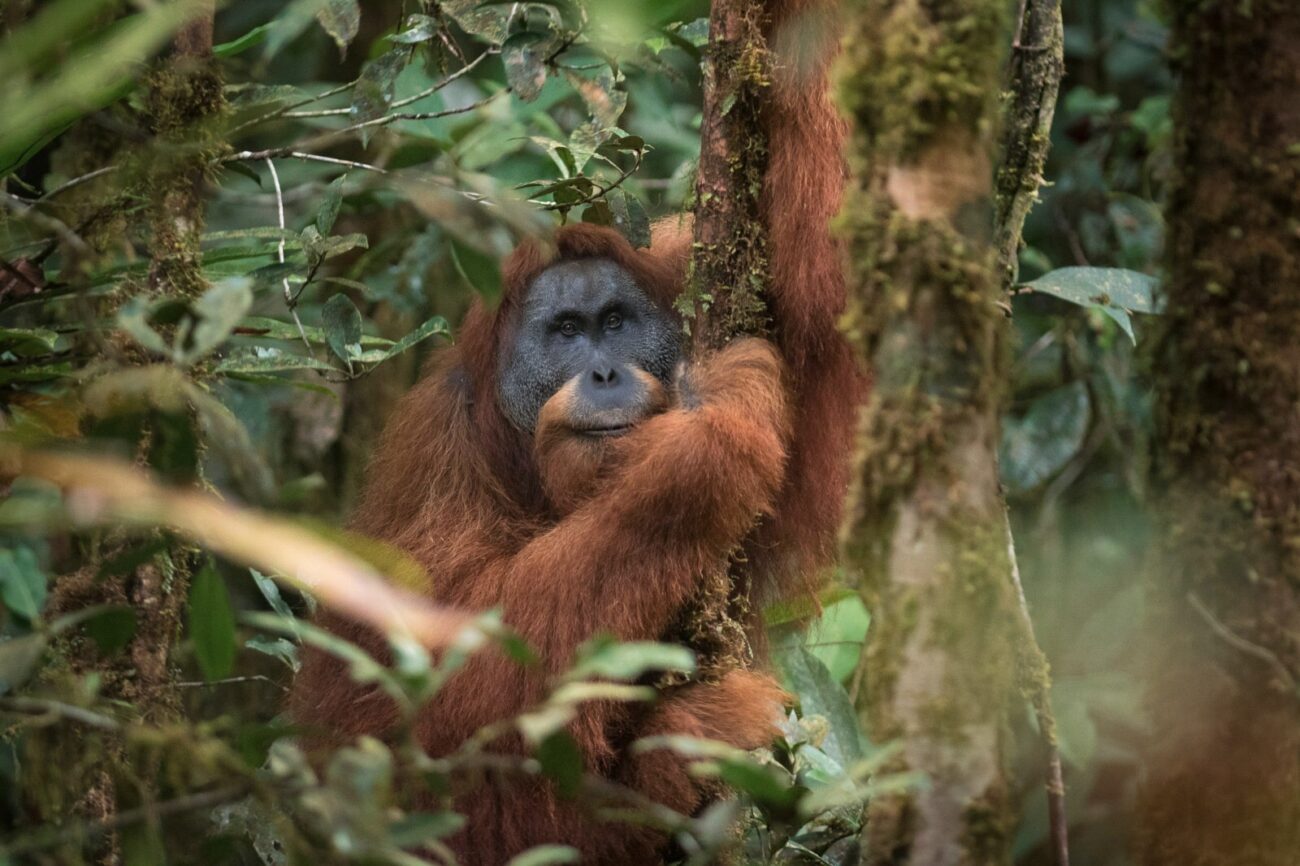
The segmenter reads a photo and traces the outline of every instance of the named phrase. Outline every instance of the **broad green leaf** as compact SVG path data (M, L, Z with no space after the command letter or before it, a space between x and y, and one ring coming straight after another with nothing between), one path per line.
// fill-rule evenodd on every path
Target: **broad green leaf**
M88 635L94 640L100 652L105 655L115 654L127 646L135 634L137 622L135 610L129 607L119 606L107 606L94 616L85 620L83 626Z
M5 82L0 98L0 177L15 169L37 152L43 144L79 117L105 107L130 92L138 65L146 61L173 32L203 7L197 0L183 0L154 6L85 33L81 27L69 28L62 22L42 15L37 25L23 27L0 46L0 80ZM39 33L48 26L47 33L58 33L54 43L67 47L66 53L47 66L51 73L37 84L31 84L30 71L20 58L36 59L49 43ZM98 3L83 3L82 9L97 7Z
M840 601L827 607L809 631L808 649L824 663L834 678L841 683L847 682L856 669L870 623L870 616L860 597L855 592Z
M269 61L286 45L297 37L310 26L317 13L327 0L291 0L275 20L270 23L263 56L264 61Z
M1133 312L1144 313L1158 313L1155 294L1158 282L1155 278L1136 271L1119 268L1067 267L1052 271L1026 284L1024 288L1052 295L1075 304L1099 309L1118 323L1131 340L1135 339L1129 314Z
M301 343L302 337L296 324L266 317L254 317L246 317L240 324L241 334L260 339L288 341ZM362 334L361 345L363 349L389 349L396 345L393 341L381 337ZM327 340L325 333L321 328L305 325L303 329L309 342L315 345L327 345ZM436 321L437 317L429 322Z
M451 248L453 262L457 270L465 280L480 296L489 301L494 301L501 296L501 273L497 259L459 241L452 241Z
M613 73L609 68L604 68L593 78L584 77L566 67L564 74L572 87L581 95L598 129L605 129L616 126L627 104L628 95L626 91L617 89Z
M584 768L582 756L576 744L567 731L561 730L551 734L539 743L535 751L535 756L540 764L543 773L554 781L561 796L570 797L577 793L580 787Z
M296 673L300 668L300 658L297 644L284 638L267 638L259 636L254 636L245 640L244 646L249 649L278 659Z
M404 47L399 47L365 63L353 91L353 99L351 107L351 116L356 123L381 118L387 111L394 97L395 82L406 63L411 51ZM368 143L370 134L374 127L367 127L360 131L363 145Z
M41 567L35 550L24 543L0 549L0 599L9 610L29 621L38 619L43 609L47 594L47 578Z
M41 328L0 328L0 351L7 351L20 356L29 356L47 354L53 349L58 338L58 334L54 331Z
M648 642L620 642L597 640L580 649L577 662L568 675L570 679L597 677L627 681L635 680L650 671L680 671L691 674L695 669L695 655L688 649L679 645Z
M249 279L227 279L205 292L194 304L194 310L200 317L191 334L191 344L181 360L194 361L208 354L226 339L251 307L253 299Z
M791 635L775 653L774 657L788 684L798 698L803 715L820 715L826 719L830 728L822 748L834 760L843 767L862 759L864 751L858 727L858 720L848 696L843 687L817 657L801 644L798 635Z
M351 368L352 360L361 354L362 317L359 311L351 299L345 294L339 293L330 298L322 309L322 323L330 349Z
M9 638L0 638L0 695L19 687L25 683L40 660L46 646L47 640L43 634L35 633L19 637Z
M210 561L195 576L190 590L188 620L189 630L197 662L205 678L209 681L218 680L228 675L233 667L236 651L235 622L225 584Z
M509 36L502 48L502 59L507 81L515 95L524 102L530 102L537 98L546 82L547 70L544 63L546 51L550 41L546 35L531 31L522 31Z
M308 356L295 354L273 347L256 346L249 349L237 352L222 360L216 367L216 372L224 374L262 373L303 370L336 371L333 366Z
M1007 418L1004 422L999 457L999 468L1001 479L1011 493L1018 494L1033 490L1063 469L1083 445L1090 423L1090 400L1086 386L1081 380L1051 391L1035 400L1023 416Z
M325 194L319 206L315 222L316 227L322 236L329 236L340 210L346 173L335 179L326 189Z
M510 11L497 7L487 7L478 0L444 0L438 4L440 10L450 16L467 33L480 37L489 43L499 45L505 40Z
M608 195L607 199L613 215L613 224L634 248L642 248L650 246L650 220L639 200L634 195L625 192L621 187L614 190Z
M385 37L390 41L400 44L415 44L425 42L437 36L438 32L438 22L430 16L419 14L408 15L404 24L405 29L398 33Z
M157 331L148 323L152 305L142 296L136 296L129 299L119 310L117 316L117 325L144 348L161 355L170 356L171 348Z
M346 56L347 48L356 37L360 26L361 11L357 0L324 0L316 14L316 18L338 46L341 57Z

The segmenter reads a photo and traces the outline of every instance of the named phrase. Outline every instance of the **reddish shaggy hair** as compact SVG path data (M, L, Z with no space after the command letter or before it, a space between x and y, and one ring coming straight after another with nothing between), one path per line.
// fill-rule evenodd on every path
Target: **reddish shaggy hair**
M431 576L426 591L445 603L476 611L496 607L542 656L542 669L526 671L492 650L477 654L443 689L417 720L416 735L431 755L447 755L484 725L513 716L542 697L548 677L565 670L578 643L600 630L629 641L661 638L705 575L742 542L761 581L759 602L813 582L812 572L831 561L847 478L856 411L867 385L837 324L846 304L839 250L828 231L846 175L840 152L845 130L826 96L827 68L837 44L832 0L771 0L768 27L776 61L766 116L770 161L761 198L771 253L770 302L776 348L755 339L738 341L697 366L701 406L668 408L617 440L619 470L585 502L558 507L545 496L530 434L514 429L499 407L496 390L501 349L514 337L519 308L533 280L553 262L608 258L631 273L641 288L667 310L682 287L691 248L689 219L657 226L650 250L636 250L611 229L579 224L562 228L548 241L526 241L503 263L503 297L494 309L478 303L465 319L457 345L437 352L420 383L400 401L377 447L353 526L412 555ZM688 814L713 796L672 753L629 754L628 743L645 735L674 733L711 737L748 749L768 742L781 692L770 676L734 670L715 683L696 683L664 694L653 707L587 703L569 729L590 772ZM665 839L646 828L601 825L542 780L488 773L485 781L455 801L471 828L452 843L462 863L494 866L533 844L556 841L576 845L589 863L659 863ZM395 709L381 693L353 682L341 664L318 653L308 653L292 694L294 715L339 740L391 730ZM381 638L326 615L326 626L383 656ZM525 745L513 734L492 745L496 752L522 754ZM750 533L755 513L766 516L756 533Z

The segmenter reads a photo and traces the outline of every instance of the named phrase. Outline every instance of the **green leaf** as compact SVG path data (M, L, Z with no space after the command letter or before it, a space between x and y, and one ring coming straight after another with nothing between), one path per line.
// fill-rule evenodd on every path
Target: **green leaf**
M262 595L274 611L289 620L295 619L294 615L288 605L283 598L278 585L274 580L254 568L249 568L250 574Z
M799 699L803 716L820 715L826 719L830 728L823 746L825 753L842 766L847 766L861 759L864 754L857 718L848 696L843 687L817 657L801 644L798 635L791 635L775 654L775 659L787 682Z
M277 340L301 343L302 337L296 324L266 317L246 317L240 324L240 330L247 336L270 340ZM361 344L363 349L388 349L396 344L392 341L381 337L363 334ZM315 345L327 345L325 332L320 328L312 326L304 326L303 330L309 342ZM335 282L334 278L327 278L327 282Z
M579 862L581 854L578 850L570 846L549 844L534 847L508 861L507 866L549 866L549 864L563 864Z
M219 363L216 368L216 372L229 375L234 374L278 372L300 370L336 371L333 366L308 356L295 354L273 347L256 346L244 351L234 353Z
M230 41L213 46L213 54L218 57L228 57L235 56L250 48L260 44L265 41L274 24L269 22L254 28L242 36Z
M189 631L198 664L208 682L226 677L233 667L237 648L234 618L225 584L210 561L195 575L190 592L188 617Z
M102 655L110 656L124 649L134 636L137 623L135 610L129 607L117 606L106 606L94 616L84 620L84 627L87 633L95 642Z
M478 0L444 0L438 4L440 10L450 16L462 30L470 34L481 38L491 44L499 45L506 37L506 28L510 12L499 8L483 8Z
M634 248L642 248L650 246L650 220L643 206L635 196L619 188L612 191L607 197L613 216L613 224Z
M39 632L18 637L0 639L0 695L19 687L28 679L40 660L46 646L46 637Z
M547 736L536 748L535 754L543 773L554 781L561 796L570 797L577 793L581 783L583 772L583 762L581 754L574 740L566 731L560 730Z
M359 30L361 11L357 0L326 0L316 12L316 18L338 46L341 57L345 57L348 45L356 38Z
M626 681L632 681L651 671L680 671L691 674L695 669L695 656L689 649L677 645L648 642L618 642L606 639L597 639L580 648L577 662L568 675L570 679L598 677Z
M402 46L367 62L363 67L357 82L353 89L353 100L350 113L355 123L381 118L387 111L393 99L396 80L404 67L410 54L410 50ZM363 145L367 145L372 127L360 130Z
M435 316L404 336L396 343L383 352L383 360L390 359L428 338L437 335L446 336L450 335L450 329L445 319L440 316Z
M335 179L327 188L324 196L318 208L315 225L322 236L329 236L340 209L346 173Z
M1024 285L1024 288L1051 295L1082 306L1100 309L1118 323L1130 339L1134 339L1129 313L1158 313L1155 295L1158 282L1155 278L1136 271L1118 268L1067 267L1054 270Z
M9 610L30 622L39 618L47 596L47 579L39 563L36 551L25 543L13 547L0 549L0 599Z
M566 68L564 74L569 83L582 97L598 129L605 129L616 126L626 106L628 98L627 92L616 88L616 82L612 71L606 68L593 78L586 78Z
M23 328L0 328L0 351L7 351L19 356L29 356L47 354L53 349L58 338L58 334L51 330L40 328L31 329Z
M330 349L351 368L352 360L361 354L362 316L348 294L339 293L330 298L322 309L322 323Z
M117 315L117 325L144 348L161 355L170 356L171 348L157 331L149 323L151 306L147 299L142 296L136 296L129 299L120 309Z
M249 649L278 659L296 673L300 668L300 659L297 645L291 641L283 638L269 638L254 636L245 640L244 646Z
M486 300L494 301L501 296L501 277L499 264L496 258L466 244L453 240L450 247L454 264L458 272L475 291Z
M252 305L251 281L246 278L235 278L223 281L205 292L193 305L199 319L192 332L190 345L181 358L183 362L191 362L206 355L222 343L231 333Z
M403 31L386 37L389 41L400 44L415 44L425 42L437 36L439 28L437 20L427 15L413 14L406 18Z
M405 849L414 848L432 840L446 838L463 828L466 820L464 816L451 812L438 813L413 813L404 816L390 825L388 831L390 840L394 847Z
M501 53L507 81L516 96L523 102L530 102L537 98L546 82L547 74L544 49L549 40L544 34L531 31L521 31L510 36L503 45Z
M999 456L1000 477L1010 493L1019 494L1033 490L1057 474L1082 448L1090 423L1090 400L1086 386L1082 381L1077 381L1037 398L1022 417L1004 420Z
M768 765L760 765L747 758L723 759L718 764L718 776L732 787L748 795L755 800L773 808L784 810L792 808L800 795L800 789L789 785L781 776L776 769Z

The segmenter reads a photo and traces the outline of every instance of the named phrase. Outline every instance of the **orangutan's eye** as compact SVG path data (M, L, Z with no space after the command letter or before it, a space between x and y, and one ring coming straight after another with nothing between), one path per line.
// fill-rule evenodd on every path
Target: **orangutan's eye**
M606 317L605 324L606 330L618 330L621 326L623 322L622 316L618 313L611 313Z
M565 319L560 323L559 328L560 333L567 337L572 337L577 335L580 330L576 321L572 319Z

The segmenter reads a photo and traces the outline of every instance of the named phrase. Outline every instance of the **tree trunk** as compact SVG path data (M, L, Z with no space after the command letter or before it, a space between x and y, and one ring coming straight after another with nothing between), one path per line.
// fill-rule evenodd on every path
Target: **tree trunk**
M845 526L845 565L857 573L874 617L865 664L868 726L876 742L899 742L901 749L890 770L922 772L930 781L924 788L873 798L867 809L862 843L866 864L1005 864L1012 825L1005 754L1008 714L1015 687L1019 614L996 470L998 419L1006 367L1002 293L993 244L992 161L1003 45L1009 43L1005 4L997 0L860 0L852 5L839 81L841 103L855 126L848 155L855 179L838 222L850 254L851 330L876 380L859 433L857 475Z
M697 350L715 349L738 335L762 333L766 328L767 234L760 210L760 194L767 163L767 142L759 119L763 92L768 86L768 54L762 28L764 12L760 0L714 0L711 8L707 60L704 68L701 147L697 176L694 232L696 244L689 291L682 296L683 313L694 319L694 345Z
M1174 4L1175 55L1182 76L1177 99L1176 186L1169 203L1167 308L1155 350L1157 386L1156 490L1160 535L1152 556L1148 630L1153 650L1148 700L1153 723L1140 808L1139 856L1144 864L1294 865L1300 858L1300 435L1300 235L1297 228L1300 175L1300 7L1291 0L1211 0Z

